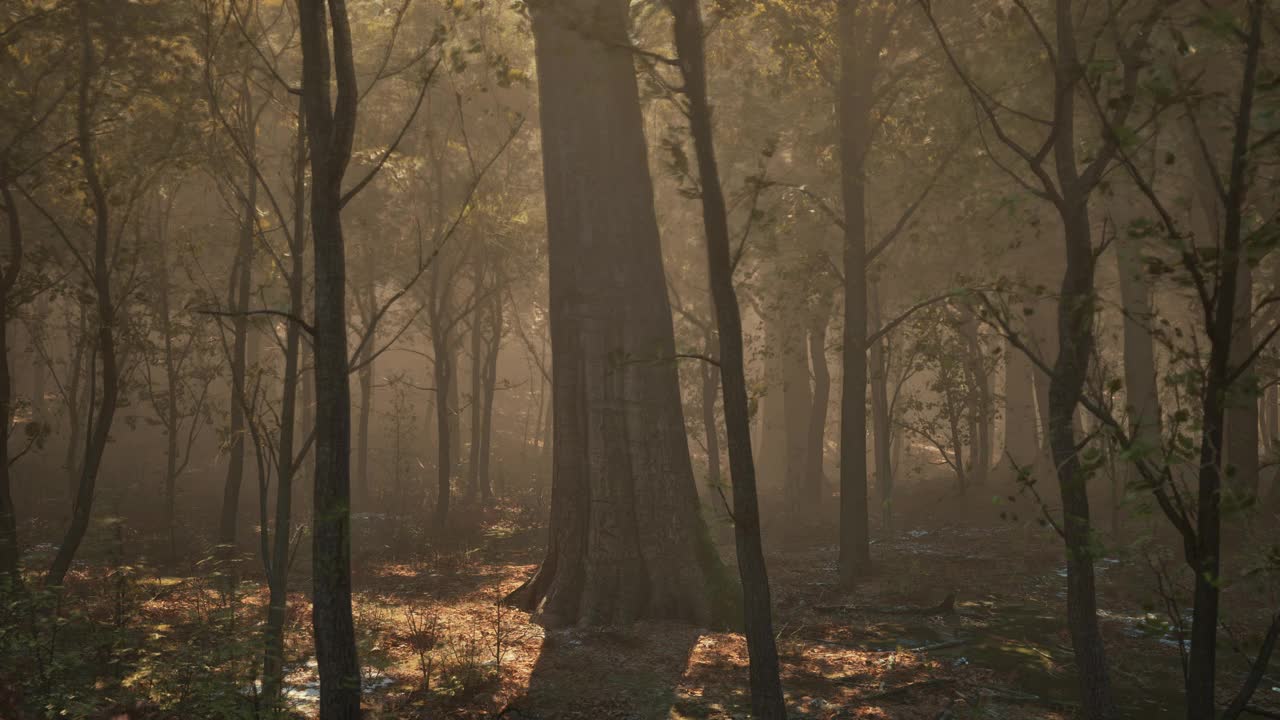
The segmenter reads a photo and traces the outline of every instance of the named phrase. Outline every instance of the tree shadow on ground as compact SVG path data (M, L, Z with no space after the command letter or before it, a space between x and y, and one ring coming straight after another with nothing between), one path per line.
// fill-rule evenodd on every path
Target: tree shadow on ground
M694 651L705 630L671 623L641 623L629 628L548 630L525 693L510 702L503 717L513 720L653 719L688 716L678 710L688 699L681 686Z

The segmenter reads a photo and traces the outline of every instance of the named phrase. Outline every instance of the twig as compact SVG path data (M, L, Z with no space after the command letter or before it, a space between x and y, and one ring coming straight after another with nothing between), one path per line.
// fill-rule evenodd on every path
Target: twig
M887 689L864 696L859 700L867 701L887 698L914 690L946 684L955 683L955 678L933 678L926 680L913 682Z

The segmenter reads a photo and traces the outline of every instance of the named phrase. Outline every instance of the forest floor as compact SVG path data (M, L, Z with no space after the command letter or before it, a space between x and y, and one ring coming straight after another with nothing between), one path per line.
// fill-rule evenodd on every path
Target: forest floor
M900 529L872 545L877 571L850 592L837 588L835 545L797 542L768 554L777 632L789 708L795 718L1069 718L1076 715L1073 659L1065 623L1065 568L1058 536L1038 522L1017 521L987 493L973 490L973 498L933 497L901 512ZM381 659L372 675L369 710L382 717L553 719L746 718L748 710L746 645L741 635L664 623L645 623L626 629L574 629L546 631L498 601L532 573L540 556L525 537L499 525L464 555L415 565L369 563L357 579L359 619ZM1115 684L1127 718L1181 717L1179 632L1168 619L1151 552L1132 552L1121 546L1098 564L1100 612ZM1247 667L1228 642L1222 653L1224 695L1231 692ZM1243 627L1262 628L1261 607L1227 593L1227 607L1246 601L1234 617ZM1273 673L1255 698L1255 705L1280 710L1280 682ZM432 690L423 689L428 662L439 668L431 673ZM430 653L419 657L425 626Z
M1060 542L1051 528L1013 516L1011 506L979 487L964 498L933 491L911 507L900 508L894 533L880 533L872 548L876 571L850 591L837 587L835 545L794 540L768 553L784 687L793 717L820 720L839 718L1070 718L1076 715L1073 659L1065 624L1065 570ZM449 550L396 561L372 550L355 555L355 612L365 679L368 718L505 718L509 720L724 719L748 717L746 644L740 634L651 621L627 628L545 630L500 600L535 571L543 530L518 526L494 512L472 539ZM100 613L137 614L139 648L113 682L149 697L192 692L203 668L241 653L240 673L254 673L257 632L242 632L262 618L266 591L248 578L241 582L230 621L225 594L205 578L135 577L137 609L127 610L117 571L93 581L85 568L80 600ZM1181 718L1179 634L1169 621L1155 554L1121 544L1098 563L1100 614L1114 681L1126 718ZM301 718L314 715L318 698L304 576L294 576L288 632L289 697ZM1224 633L1222 695L1233 693L1246 666L1233 638L1252 648L1267 600L1227 590L1223 601L1240 632ZM1270 674L1253 704L1280 712L1280 675ZM1164 585L1185 573L1170 559ZM362 523L377 525L381 518L357 518L357 546ZM135 711L130 719L172 716ZM238 690L241 699L254 691L251 684ZM204 657L184 659L204 646ZM239 649L222 646L237 637ZM733 548L721 548L730 564ZM179 674L187 661L195 671Z

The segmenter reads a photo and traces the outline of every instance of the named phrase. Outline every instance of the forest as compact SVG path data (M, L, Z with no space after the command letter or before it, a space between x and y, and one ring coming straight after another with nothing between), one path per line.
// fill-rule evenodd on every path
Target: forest
M1280 95L1280 4L1259 0L0 0L0 720L293 720L312 719L694 720L1280 718Z

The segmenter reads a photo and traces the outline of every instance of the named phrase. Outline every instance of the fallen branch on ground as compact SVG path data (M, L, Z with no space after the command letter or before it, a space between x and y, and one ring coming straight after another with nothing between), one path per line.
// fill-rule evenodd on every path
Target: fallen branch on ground
M862 701L866 701L882 699L905 693L914 690L956 682L954 678L933 678L927 680L917 681L876 692L859 698Z

